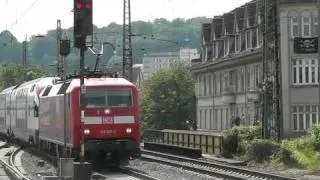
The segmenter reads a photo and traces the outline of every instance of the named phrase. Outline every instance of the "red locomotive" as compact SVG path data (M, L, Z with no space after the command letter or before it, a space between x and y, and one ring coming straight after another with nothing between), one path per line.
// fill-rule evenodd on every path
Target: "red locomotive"
M84 95L84 127L83 131L85 143L85 157L91 160L98 160L105 159L118 165L122 162L128 162L130 156L139 155L140 151L139 146L140 142L140 127L138 103L138 93L134 84L122 78L85 78L85 82L86 91ZM61 153L64 143L64 112L66 112L67 127L66 138L68 153L75 158L79 158L80 148L81 132L79 95L80 87L80 80L76 78L64 82L46 83L46 85L40 93L28 94L24 97L26 104L34 104L33 108L27 105L20 105L19 110L12 107L9 111L13 114L17 111L28 114L28 110L34 111L33 124L37 124L38 128L29 129L28 123L32 123L26 115L19 119L15 116L9 117L5 117L5 121L11 121L7 124L13 124L18 121L23 124L24 129L13 131L13 135L20 134L23 130L25 138L19 138L24 141L28 141L39 146L42 149ZM2 123L2 116L6 106L6 100L2 100L0 108L0 123ZM9 88L0 93L0 99L13 89ZM10 101L11 104L17 104L17 98ZM31 88L40 85L31 83ZM64 104L64 93L66 93L66 104ZM14 129L8 126L3 130ZM39 104L36 102L39 97ZM27 137L25 132L29 132ZM27 87L26 92L30 91ZM25 108L23 112L21 108Z

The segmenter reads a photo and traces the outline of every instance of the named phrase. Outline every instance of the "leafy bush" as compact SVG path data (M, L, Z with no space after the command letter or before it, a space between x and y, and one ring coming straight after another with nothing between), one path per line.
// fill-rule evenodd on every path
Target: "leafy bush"
M267 160L279 150L280 145L274 141L265 139L255 139L248 145L247 152L247 156L249 159L250 160L254 160L258 162L262 162L266 160Z
M222 146L223 151L222 155L226 157L230 157L234 154L244 154L246 150L246 144L254 139L259 138L260 138L261 131L261 127L259 126L244 126L240 125L242 126L235 126L229 130L224 134L224 138Z
M316 151L320 151L320 124L316 124L312 126L311 130L309 130L307 135L311 138L311 143L312 143L314 148Z
M238 135L233 133L229 133L231 132L227 133L226 133L223 138L222 148L223 150L222 155L226 157L232 157L232 154L236 153L238 148Z
M287 165L293 165L309 169L310 170L320 170L320 152L315 150L312 137L308 132L308 135L302 137L289 140L283 140L280 149L278 156L279 159Z

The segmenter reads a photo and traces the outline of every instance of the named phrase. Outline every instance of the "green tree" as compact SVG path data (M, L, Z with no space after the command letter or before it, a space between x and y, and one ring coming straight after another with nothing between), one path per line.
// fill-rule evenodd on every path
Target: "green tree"
M143 90L140 96L140 109L142 117L142 128L161 129L174 129L187 130L191 126L195 129L196 125L195 118L195 99L194 84L191 73L181 64L175 64L171 69L165 70L160 70L154 73L151 78L149 82Z
M39 77L41 77L47 74L47 73L44 68L38 67L31 67L25 68L19 65L15 64L3 64L1 68L0 69L0 85L1 89L4 89L9 87L15 85L38 78Z

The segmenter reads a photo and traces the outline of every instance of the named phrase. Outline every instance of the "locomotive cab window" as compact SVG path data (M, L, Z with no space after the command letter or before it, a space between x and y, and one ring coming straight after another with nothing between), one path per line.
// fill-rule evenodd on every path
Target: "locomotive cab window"
M87 90L86 94L85 95L85 105L87 108L102 107L128 107L132 106L132 94L131 90L127 89L122 89L124 90Z

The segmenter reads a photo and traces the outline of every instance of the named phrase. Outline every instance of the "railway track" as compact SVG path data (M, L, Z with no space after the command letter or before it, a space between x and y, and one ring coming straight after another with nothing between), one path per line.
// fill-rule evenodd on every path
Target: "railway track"
M273 179L280 180L297 180L294 178L288 177L272 174L256 171L249 170L244 168L223 164L188 158L167 154L152 151L142 150L141 153L142 153L141 158L142 160L156 162L176 167L184 168L184 169L199 173L204 174L217 178L227 179L244 180L252 179L259 180L275 180Z
M21 149L20 146L18 149L17 147L11 148L12 146L5 152L2 153L5 153L5 157L8 153L9 155L9 157L8 158L3 157L0 159L0 163L6 170L9 175L10 173L10 176L18 180L29 180L29 177L28 177L21 172L19 168L15 165L15 157ZM5 144L0 147L4 148L6 146L10 146L10 144L5 143ZM7 159L7 162L6 160Z
M158 179L138 170L132 169L133 168L124 167L120 167L116 169L115 168L115 172L123 174L123 178L117 177L117 179L123 179L134 178L140 180L160 180ZM106 173L108 172L97 171L99 172L93 172L92 175L92 180L109 179L110 179L110 172Z
M131 177L131 179L135 178L141 180L159 180L159 179L152 177L145 173L131 168L125 167L121 167L116 169L115 170L116 174L117 174L121 173L124 178L122 179L128 179L128 177ZM43 158L45 160L52 163L53 165L57 167L58 163L57 161L58 161L57 157L45 152L39 151L39 150L35 148L30 147L25 150L28 151L30 153ZM101 180L110 179L110 174L112 177L112 173L104 171L96 171L95 168L92 172L92 180Z

